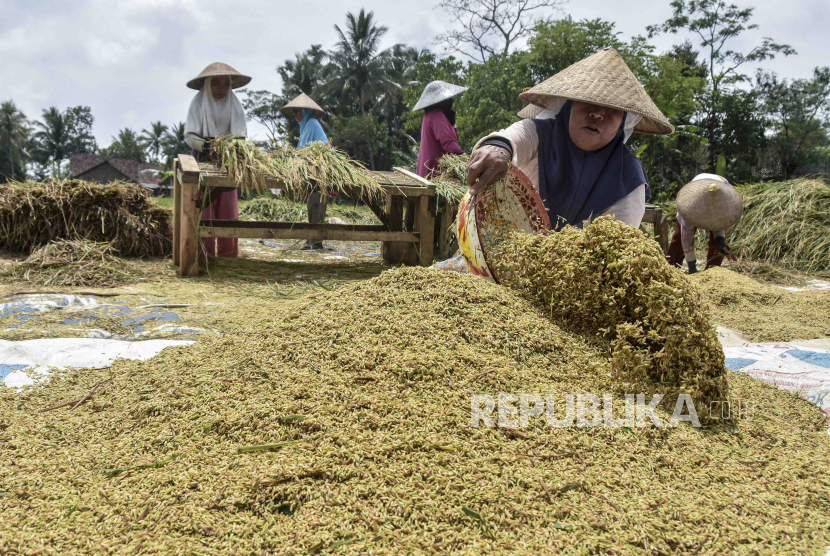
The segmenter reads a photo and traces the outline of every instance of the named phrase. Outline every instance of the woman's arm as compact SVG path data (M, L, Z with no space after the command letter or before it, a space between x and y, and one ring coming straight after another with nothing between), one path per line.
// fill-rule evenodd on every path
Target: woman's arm
M521 169L529 167L538 155L538 136L535 124L530 120L522 120L505 129L484 137L476 144L467 168L467 182L472 194L477 193L485 187L503 177L507 170L507 163L511 161ZM487 144L490 139L494 144ZM535 176L530 176L533 181Z
M616 219L636 228L640 226L645 212L645 184L642 184L626 196L619 200L598 215L601 216L611 215Z
M191 132L187 132L184 139L186 143L192 148L196 150L201 152L206 144L205 140L195 133Z

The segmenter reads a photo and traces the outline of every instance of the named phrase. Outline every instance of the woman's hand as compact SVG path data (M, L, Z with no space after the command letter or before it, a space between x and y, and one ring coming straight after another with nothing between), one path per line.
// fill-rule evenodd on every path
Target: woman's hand
M506 174L510 160L510 154L506 149L486 144L473 152L467 167L467 184L470 189L470 194L476 194L492 183L496 182Z

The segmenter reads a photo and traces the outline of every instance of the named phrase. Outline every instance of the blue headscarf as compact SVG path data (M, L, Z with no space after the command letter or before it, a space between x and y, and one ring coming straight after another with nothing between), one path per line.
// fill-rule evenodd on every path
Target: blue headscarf
M299 149L308 145L309 143L317 141L328 143L328 140L320 123L316 117L315 110L310 108L302 108L303 119L299 122L300 130L300 136L297 147Z
M568 101L553 119L534 119L539 139L538 153L539 167L539 193L549 213L552 226L556 228L569 224L581 227L584 220L595 217L641 185L646 184L646 200L650 199L650 191L642 163L636 157L624 144L624 121L613 140L606 146L595 151L583 151L570 139L569 126L572 102Z

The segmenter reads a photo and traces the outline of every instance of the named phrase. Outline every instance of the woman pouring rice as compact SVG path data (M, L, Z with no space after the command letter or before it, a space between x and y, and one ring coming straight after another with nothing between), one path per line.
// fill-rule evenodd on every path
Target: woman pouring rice
M504 176L511 161L531 180L549 212L551 223L557 228L569 224L577 226L597 216L610 215L634 227L639 226L645 213L645 202L651 195L642 162L624 145L633 132L660 135L671 134L675 129L655 105L616 50L606 48L560 72L542 83L519 95L524 100L544 109L533 119L526 119L481 139L476 145L467 168L467 181L472 195Z
M238 72L227 64L216 62L205 68L198 76L187 83L188 87L199 91L191 102L185 125L185 140L192 149L192 155L199 161L209 161L213 152L212 139L220 136L231 135L247 137L247 128L246 115L241 103L232 90L243 86L250 82L251 78ZM238 219L238 200L236 188L214 195L210 205L205 208L202 214L202 219L219 219L234 220ZM238 240L234 238L204 238L204 244L208 255L234 258L238 256Z

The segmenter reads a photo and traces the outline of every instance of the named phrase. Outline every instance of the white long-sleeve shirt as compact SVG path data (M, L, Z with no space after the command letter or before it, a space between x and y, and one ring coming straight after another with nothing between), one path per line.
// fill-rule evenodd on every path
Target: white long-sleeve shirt
M513 152L512 164L517 167L529 178L538 193L539 188L538 137L536 126L532 120L525 119L515 123L507 128L491 134L480 139L473 150L477 149L483 141L491 137L501 137L510 142ZM639 227L644 216L646 201L645 197L646 185L642 184L625 197L619 200L596 216L612 215L618 220L634 227Z

